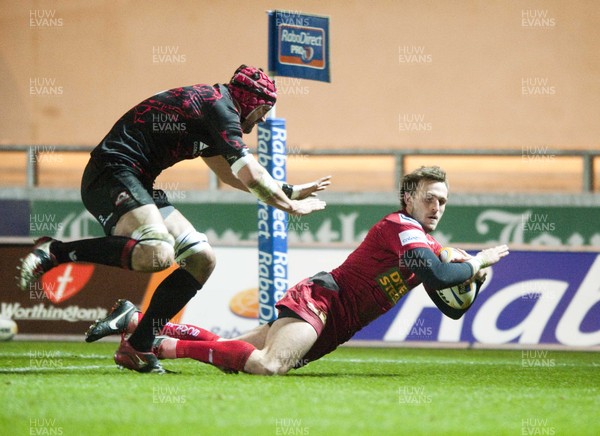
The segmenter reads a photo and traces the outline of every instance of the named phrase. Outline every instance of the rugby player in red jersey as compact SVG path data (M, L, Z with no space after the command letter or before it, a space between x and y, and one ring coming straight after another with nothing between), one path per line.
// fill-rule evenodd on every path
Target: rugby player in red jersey
M355 333L392 308L408 292L422 282L439 309L452 318L459 318L465 312L442 304L434 290L446 288L471 280L481 283L485 280L486 268L509 254L506 244L481 251L472 257L464 252L453 263L443 263L437 258L442 247L430 234L437 226L444 213L448 198L448 185L445 172L438 167L423 167L403 177L400 193L402 209L386 216L372 227L363 241L340 266L329 272L321 272L302 281L290 289L276 305L279 311L278 318L272 323L260 326L246 334L232 340L224 340L209 332L194 326L170 324L161 332L170 337L158 339L153 350L160 359L191 358L228 370L267 375L282 374L320 358L351 338ZM126 309L122 299L120 305L105 319L94 324L88 331L88 338L99 339L98 333L126 333L132 329L141 315L132 316L136 308L129 302ZM121 322L119 331L107 328L107 322L126 311L129 315Z
M164 372L152 350L155 329L160 328L186 305L211 275L215 264L215 256L205 234L198 232L186 218L170 204L165 192L154 188L154 182L162 171L183 160L201 157L208 166L223 182L243 191L251 192L267 204L294 215L303 215L325 208L325 203L313 196L330 184L328 176L311 183L293 186L276 182L249 152L242 139L243 133L250 133L274 105L277 97L275 83L261 70L243 65L235 71L229 83L212 85L199 84L166 90L143 101L122 116L92 153L82 179L81 192L84 205L103 227L106 237L64 242L48 237L39 238L31 252L21 262L18 284L24 290L28 290L43 274L61 263L72 262L89 262L145 272L161 271L178 262L180 267L171 273L156 289L144 318L128 340L122 341L114 360L121 366L141 372Z

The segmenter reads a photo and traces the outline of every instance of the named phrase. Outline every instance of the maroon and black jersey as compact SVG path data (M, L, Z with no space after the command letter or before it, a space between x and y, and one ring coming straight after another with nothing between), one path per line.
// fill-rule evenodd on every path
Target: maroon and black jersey
M182 160L202 157L223 156L231 164L249 152L243 142L240 116L225 85L210 85L198 84L164 91L141 102L122 116L102 141L92 152L92 158L109 163L120 163L135 168L143 177L153 180L165 169Z

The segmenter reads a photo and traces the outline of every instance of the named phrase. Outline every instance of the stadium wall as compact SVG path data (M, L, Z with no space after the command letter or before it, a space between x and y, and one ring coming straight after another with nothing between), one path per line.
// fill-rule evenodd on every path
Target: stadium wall
M0 120L0 142L8 144L97 144L119 116L136 103L160 90L200 82L225 82L240 63L267 65L267 9L288 10L282 19L293 20L295 11L331 16L333 80L328 84L285 78L279 78L280 96L277 112L288 120L290 146L307 148L405 147L494 148L547 146L566 149L592 147L600 136L597 115L600 111L597 42L600 38L600 10L594 0L571 2L553 0L525 2L500 0L443 2L381 0L369 2L357 0L323 2L318 0L236 2L232 1L184 0L175 3L139 0L120 2L101 0L81 2L28 0L4 3L0 23L0 92L5 110Z

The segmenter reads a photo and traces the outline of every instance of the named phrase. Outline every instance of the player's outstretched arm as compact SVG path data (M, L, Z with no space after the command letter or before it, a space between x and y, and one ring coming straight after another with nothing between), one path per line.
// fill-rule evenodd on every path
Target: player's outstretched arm
M476 276L479 271L483 269L493 265L499 262L503 258L509 254L509 249L507 245L503 244L498 246L482 250L475 256L465 262L471 264L473 271L473 276Z
M217 176L222 182L235 188L249 193L249 190L234 174L231 169L231 166L223 156L214 156L212 157L203 157L202 159L206 164Z
M419 247L406 251L399 262L405 266L418 277L419 281L423 282L426 286L432 289L441 289L459 284L471 278L473 269L463 262L442 263L431 249Z
M308 183L292 185L287 183L279 184L287 197L293 200L301 200L310 197L314 197L320 192L328 188L331 184L331 176L329 175ZM221 156L215 156L213 157L203 157L204 161L207 165L217 176L222 182L233 187L249 193L248 187L241 182L234 174L229 164L225 158Z
M315 181L307 183L301 184L292 185L285 183L283 185L283 189L286 195L290 198L294 200L299 200L304 199L310 197L315 197L317 193L322 191L328 188L331 184L331 176L329 175L324 177L320 178Z
M278 182L274 180L268 172L256 161L252 155L247 155L234 162L231 168L236 177L259 199L269 205L286 212L295 215L305 215L315 211L324 209L327 204L323 201L311 196L307 198L297 200L293 200L286 195ZM312 187L312 192L320 187L316 185Z
M295 215L306 215L316 211L323 210L326 206L325 202L316 198L311 197L301 200L291 200L294 205L294 211L288 213Z
M509 254L507 245L503 245L483 250L473 257L462 250L453 248L453 256L449 263L441 263L429 249L415 249L407 251L408 257L405 261L407 265L424 266L420 268L411 268L423 283L428 294L437 307L447 316L455 320L461 318L468 309L460 309L451 307L442 300L435 290L444 288L458 284L457 280L475 281L477 288L473 302L475 301L486 278L488 267L496 263ZM417 263L415 259L422 259Z

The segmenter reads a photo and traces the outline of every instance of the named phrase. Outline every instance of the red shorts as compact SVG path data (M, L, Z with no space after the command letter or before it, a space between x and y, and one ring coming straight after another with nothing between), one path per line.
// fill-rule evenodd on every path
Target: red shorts
M277 302L276 307L280 310L284 307L292 311L314 328L318 336L317 340L300 362L298 366L303 365L333 351L341 344L347 341L355 332L348 323L343 306L340 302L340 291L328 289L314 282L309 277L288 290L282 299Z

